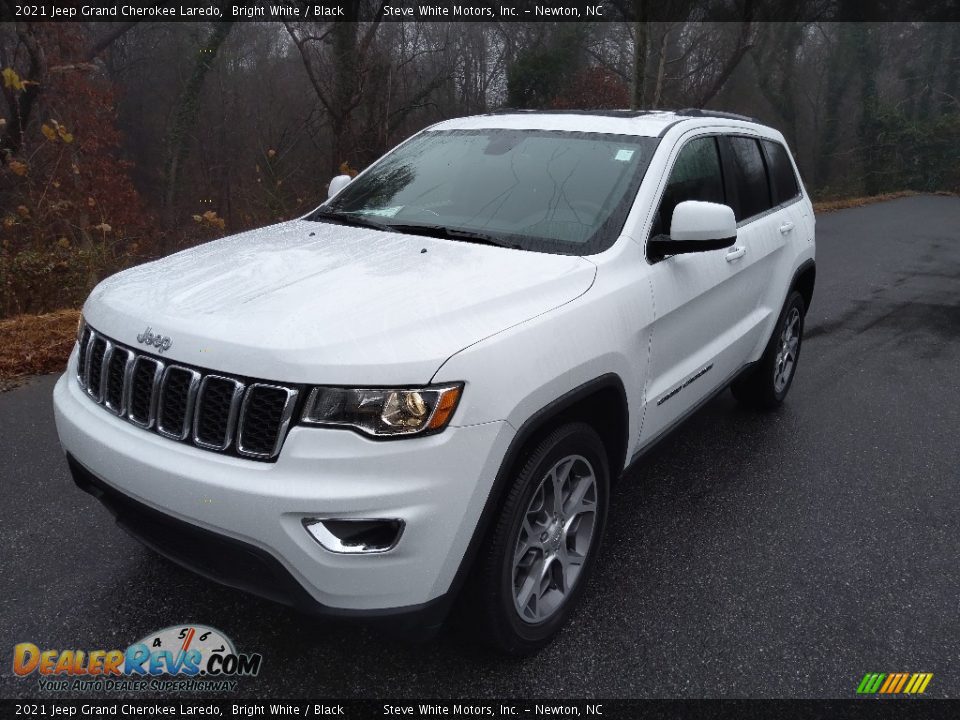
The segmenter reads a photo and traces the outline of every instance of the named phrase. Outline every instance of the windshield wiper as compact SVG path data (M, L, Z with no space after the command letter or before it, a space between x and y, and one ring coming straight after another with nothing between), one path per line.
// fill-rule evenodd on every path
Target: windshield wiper
M343 213L329 210L319 210L308 216L308 220L329 220L346 225L371 228L383 231L391 231L391 225L368 219L359 215Z
M519 244L511 243L495 236L479 232L433 224L397 224L380 222L352 213L346 213L329 210L319 210L309 216L308 220L329 220L347 225L372 228L383 231L425 236L483 244L514 249L520 249Z
M495 236L479 232L433 224L386 224L385 227L394 231L403 233L482 244L514 249L521 248L518 244L512 243Z

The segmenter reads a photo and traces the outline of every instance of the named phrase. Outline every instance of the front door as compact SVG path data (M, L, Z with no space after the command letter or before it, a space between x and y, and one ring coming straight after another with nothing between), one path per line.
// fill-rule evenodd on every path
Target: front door
M655 263L651 269L654 308L649 375L645 393L646 409L640 440L642 445L656 438L681 418L705 396L729 379L743 364L757 339L759 320L758 299L760 290L750 269L756 254L749 251L756 241L754 229L747 224L739 228L737 242L730 248L670 256ZM733 205L730 177L725 180L718 137L709 134L685 138L679 144L668 180L663 191L651 234L668 233L674 207L684 200L699 200Z

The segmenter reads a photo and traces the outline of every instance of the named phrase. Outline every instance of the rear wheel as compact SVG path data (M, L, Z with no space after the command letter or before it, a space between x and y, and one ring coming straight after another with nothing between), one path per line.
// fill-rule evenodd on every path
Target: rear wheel
M799 292L793 291L787 299L767 348L757 365L746 375L734 382L731 387L733 394L740 403L746 406L761 409L772 409L783 402L792 384L799 358L802 341L805 311L804 299Z
M609 482L609 472L604 445L594 429L583 423L567 423L537 443L512 482L502 510L478 562L474 585L479 607L481 639L510 654L521 655L537 651L551 640L574 610L595 563L606 516Z

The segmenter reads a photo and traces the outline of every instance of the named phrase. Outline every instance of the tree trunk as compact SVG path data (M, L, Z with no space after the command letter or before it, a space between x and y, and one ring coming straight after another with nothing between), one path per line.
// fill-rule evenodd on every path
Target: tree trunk
M829 185L840 126L840 109L851 78L854 65L851 49L853 44L852 25L848 23L837 24L838 32L834 48L827 59L827 83L822 112L822 130L818 155L815 170L814 181L817 188L822 189Z
M24 89L19 91L12 88L3 88L12 116L0 136L0 151L17 152L23 144L24 134L33 108L44 86L48 68L43 48L35 33L32 23L16 24L18 41L26 48L29 59L28 77L23 79L31 81Z
M646 0L633 0L634 28L633 68L631 92L631 109L641 109L645 103L646 64L648 52L649 34L649 24L646 19Z
M662 100L668 42L670 34L670 27L668 26L664 31L661 37L657 68L656 81L651 104L651 109L658 109Z
M176 209L179 187L179 179L189 150L191 135L199 114L201 94L206 76L212 66L218 51L234 26L231 20L217 23L200 52L190 76L178 99L173 123L168 134L163 199L164 218L167 232L161 239L160 248L161 254L166 254L168 249L167 237L176 224Z
M737 67L742 59L752 47L751 36L753 25L752 19L753 15L753 0L746 0L744 7L743 20L740 24L740 28L737 40L737 46L711 84L702 91L697 101L697 107L705 107L723 88L730 76Z
M631 92L631 109L641 109L645 102L644 91L645 87L646 65L648 38L648 23L641 21L636 21L634 25L635 43L634 41L633 74Z
M793 147L797 147L797 110L796 101L798 93L795 84L797 65L797 53L803 39L803 24L791 23L769 23L761 36L762 40L754 50L755 63L758 69L757 76L758 87L783 120L784 133L789 144ZM779 79L775 76L779 71Z
M952 35L946 57L949 64L945 77L943 90L938 96L942 112L947 112L949 108L960 111L960 70L957 66L960 61L960 23L952 23Z
M351 158L352 144L350 119L360 93L360 84L358 58L358 24L351 22L336 22L333 27L331 34L333 58L331 71L333 86L331 109L331 125L333 133L333 147L332 168L333 174L338 174L340 165L356 158Z
M932 23L933 27L929 30L930 38L923 49L926 53L921 84L914 108L913 116L914 120L925 120L935 113L939 106L939 98L935 103L934 98L937 82L937 69L946 62L949 75L951 68L950 58L947 54L948 49L948 24Z
M881 150L878 146L879 101L877 83L877 70L880 59L874 36L875 30L870 23L857 23L853 29L854 45L857 65L860 71L861 115L858 127L859 145L862 149L864 186L864 190L867 195L878 195L882 188L881 171Z

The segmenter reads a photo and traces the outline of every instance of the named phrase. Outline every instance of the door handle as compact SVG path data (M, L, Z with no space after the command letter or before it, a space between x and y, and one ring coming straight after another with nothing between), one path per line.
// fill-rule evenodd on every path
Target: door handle
M779 227L780 234L786 234L792 231L794 227L794 222L787 221Z
M746 246L738 246L740 247L735 247L729 252L725 255L726 261L731 262L744 256L747 250Z

